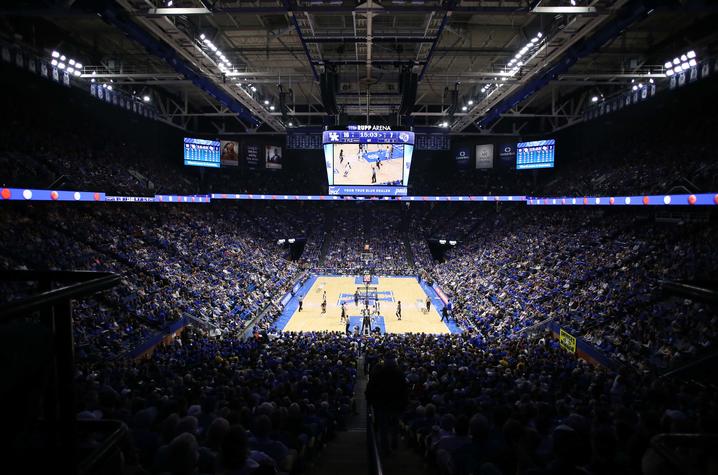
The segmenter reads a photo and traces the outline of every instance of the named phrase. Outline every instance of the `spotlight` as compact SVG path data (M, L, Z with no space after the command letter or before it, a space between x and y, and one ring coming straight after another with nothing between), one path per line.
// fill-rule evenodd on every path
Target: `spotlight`
M113 88L110 84L109 86L108 84L107 89L111 91L112 89L113 91Z
M538 32L537 35L538 38L541 38L543 36L541 32Z
M95 83L96 82L95 78L92 78L91 81L91 83Z
M252 92L256 92L257 90L257 88L253 86L251 88Z
M144 95L143 97L143 101L146 102L150 102L151 99L149 95Z
M84 66L80 63L78 61L75 65L75 68L78 69L82 69L83 67Z
M675 65L679 65L681 62L679 58L674 58L673 60L673 64Z
M58 62L58 68L61 69L65 69L66 65L64 63L60 62L59 64Z
M81 76L81 72L79 70L75 70L74 75L77 77Z
M635 91L639 88L635 85L633 87L632 85L632 90Z
M681 64L681 66L683 70L687 70L689 67L689 63L687 62L685 62Z
M73 67L68 67L67 69L68 73L72 74L75 71Z
M594 102L598 102L598 98L597 96L593 96L591 99L591 102L596 103Z
M691 50L686 53L686 56L690 59L696 58L696 54L695 51Z
M672 67L672 63L669 61L668 61L664 64L664 68L666 68L667 69Z
M51 62L52 67L53 66L57 66L58 65L58 61L55 59L54 58Z
M468 103L469 106L473 106L474 105L474 101L473 100L469 100Z
M462 111L467 111L467 106L463 106L462 109Z
M690 65L688 66L695 67L697 65L697 61L694 59L690 59L688 63Z
M200 37L201 40L205 40L206 36L205 34L201 34Z
M641 83L639 83L638 86L639 88L643 88L643 84Z
M65 61L66 60L66 56L65 55L61 55L60 58L61 61Z
M75 61L74 59L70 59L68 62L70 66L74 66L76 62Z
M686 62L688 58L686 54L684 54L680 56L681 61Z
M576 1L574 0L570 0L570 2L572 6L576 6Z
M654 79L650 78L652 79L649 79L649 83L652 84L654 83Z
M58 58L60 57L60 53L56 51L52 51L51 55L53 59L54 58Z
M293 122L289 122L288 125L290 127L294 126L293 125Z
M269 101L268 100L264 100L264 105L269 105Z
M273 106L270 106L270 111L274 111L275 110L275 106L271 105Z
M173 0L169 0L166 2L166 6L168 7L172 7L173 5Z

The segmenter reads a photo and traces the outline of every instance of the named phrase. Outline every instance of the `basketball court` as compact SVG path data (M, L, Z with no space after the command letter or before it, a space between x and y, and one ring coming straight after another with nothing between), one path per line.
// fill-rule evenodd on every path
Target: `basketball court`
M372 321L371 328L379 327L382 333L426 333L435 334L460 333L460 329L452 322L441 322L441 311L444 305L432 288L424 283L420 284L415 276L372 277L370 282L364 283L362 276L327 276L322 275L310 277L288 303L275 325L278 330L298 332L303 331L334 331L345 332L346 322L341 320L341 307L344 303L352 332L357 325L361 329L362 312L367 303L372 311ZM402 319L398 320L396 314L397 304L401 300ZM426 301L428 295L431 300L431 309L426 312ZM326 292L326 313L322 313L322 303ZM302 297L302 312L299 311L299 301ZM355 293L359 293L358 305L355 301ZM374 311L378 302L379 314Z

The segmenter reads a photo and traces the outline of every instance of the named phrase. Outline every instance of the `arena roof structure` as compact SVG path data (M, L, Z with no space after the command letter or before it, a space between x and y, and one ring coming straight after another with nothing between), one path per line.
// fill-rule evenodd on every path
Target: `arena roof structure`
M150 98L162 120L185 129L210 133L283 132L288 128L315 127L354 120L450 129L452 134L527 134L555 131L582 121L587 106L644 82L663 89L667 83L665 60L689 50L701 55L711 53L718 31L715 27L718 6L710 1L590 0L361 0L267 0L253 1L168 0L66 1L6 1L2 10L7 38L23 42L45 52L61 49L83 61L82 77L113 83L115 87ZM402 115L401 71L414 73L418 81L413 109ZM328 115L320 86L323 72L336 72L336 114Z

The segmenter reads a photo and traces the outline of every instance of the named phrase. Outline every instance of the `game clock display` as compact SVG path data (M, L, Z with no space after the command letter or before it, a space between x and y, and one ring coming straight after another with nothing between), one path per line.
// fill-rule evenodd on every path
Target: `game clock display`
M549 168L554 168L555 148L555 139L544 140L518 143L516 146L516 170L528 169Z
M221 164L221 146L220 141L191 138L184 138L184 166L193 166L219 168Z

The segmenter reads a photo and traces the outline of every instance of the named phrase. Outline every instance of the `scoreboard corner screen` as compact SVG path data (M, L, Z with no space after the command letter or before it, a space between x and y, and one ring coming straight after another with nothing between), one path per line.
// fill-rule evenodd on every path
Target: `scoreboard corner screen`
M517 143L516 148L516 169L519 170L529 169L554 168L555 152L555 139L547 139L543 140Z
M184 152L183 157L185 166L191 166L219 168L221 162L220 141L194 138L184 138Z

